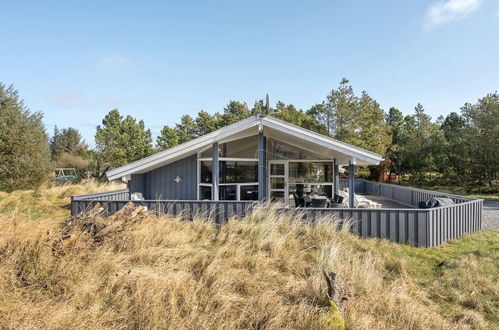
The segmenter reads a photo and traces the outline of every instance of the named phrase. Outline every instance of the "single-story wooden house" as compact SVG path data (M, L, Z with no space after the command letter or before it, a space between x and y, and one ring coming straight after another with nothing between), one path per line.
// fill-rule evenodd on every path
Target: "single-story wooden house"
M104 214L113 214L129 203L141 205L158 214L168 214L190 220L200 215L221 224L233 217L243 217L265 205L255 202L269 199L275 202L275 209L281 212L291 212L304 222L323 216L330 216L349 221L351 231L362 237L374 237L417 246L432 247L464 234L480 230L481 226L483 200L408 187L387 184L360 179L354 180L355 166L376 165L382 160L380 155L267 116L257 115L156 154L109 171L107 175L110 180L125 179L129 185L127 189L82 195L71 196L71 215L76 216L99 206ZM443 204L433 205L429 208L420 208L422 201L433 201L443 197L447 202ZM339 169L348 165L349 180L339 179ZM361 193L382 201L381 205L374 202L368 203ZM342 204L335 199L340 193L345 199ZM391 207L386 203L392 201L399 206ZM298 209L292 206L307 207Z
M377 165L382 159L381 155L360 148L265 115L256 115L174 147L107 172L109 180L123 179L127 181L130 194L139 193L147 200L232 200L241 201L270 199L288 206L297 204L297 197L310 192L330 198L339 192L339 168L347 165L349 170L350 187L354 187L354 166ZM350 189L349 207L353 209L354 197L354 189Z

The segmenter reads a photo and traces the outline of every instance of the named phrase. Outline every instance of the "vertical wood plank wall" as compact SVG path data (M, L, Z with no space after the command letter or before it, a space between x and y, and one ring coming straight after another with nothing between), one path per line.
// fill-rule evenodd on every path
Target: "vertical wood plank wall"
M407 208L391 209L365 209L351 208L314 209L278 208L277 212L289 212L299 217L304 221L313 222L320 217L327 216L335 216L343 222L347 221L351 222L351 231L362 237L374 237L400 243L423 247L431 247L439 245L448 240L457 238L462 235L480 230L481 226L483 200L448 194L361 180L355 180L355 193L365 193L382 196L406 205L417 206L418 202L432 197L445 195L453 199L456 204L452 205L428 209ZM132 202L136 204L143 205L159 214L169 214L182 217L187 220L191 220L196 217L208 217L220 225L233 216L245 217L261 204L249 201L207 201L185 200L146 200ZM107 214L115 213L123 207L130 201L128 188L116 191L76 196L71 196L71 215L75 216L80 213L91 209L98 204L102 206ZM339 180L340 190L347 186L349 180Z

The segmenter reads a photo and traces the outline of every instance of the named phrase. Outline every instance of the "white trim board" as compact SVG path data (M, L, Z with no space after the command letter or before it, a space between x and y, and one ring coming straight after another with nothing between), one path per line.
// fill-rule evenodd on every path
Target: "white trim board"
M157 168L167 165L175 161L197 153L216 142L221 143L253 135L257 135L259 131L259 127L263 127L264 136L266 127L273 131L300 139L336 153L341 153L344 157L350 161L359 165L377 165L382 160L382 156L363 149L314 132L285 122L268 116L256 115L238 122L166 150L117 168L108 171L106 174L109 180L119 179L128 175L145 173Z

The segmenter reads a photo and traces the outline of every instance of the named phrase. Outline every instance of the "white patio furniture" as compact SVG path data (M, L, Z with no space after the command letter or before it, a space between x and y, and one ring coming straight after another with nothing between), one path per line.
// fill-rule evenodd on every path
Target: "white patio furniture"
M139 192L135 192L131 194L131 200L134 201L140 201L144 200L143 194Z

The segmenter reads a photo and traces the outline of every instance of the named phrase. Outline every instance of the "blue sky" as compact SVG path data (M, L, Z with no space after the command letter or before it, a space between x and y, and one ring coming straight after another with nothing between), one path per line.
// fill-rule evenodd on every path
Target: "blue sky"
M0 13L0 83L14 84L31 110L44 112L46 128L51 132L53 125L77 127L92 146L95 127L112 107L143 120L155 135L165 124L172 125L184 114L194 115L202 109L211 113L222 110L230 99L246 101L249 105L269 93L272 103L281 100L304 109L322 101L330 90L337 87L342 77L348 77L358 95L364 89L386 109L394 105L408 115L419 101L433 118L458 110L466 102L474 102L480 97L499 89L499 0L458 0L382 1L364 0L312 1L265 1L234 0L222 1L2 1Z

